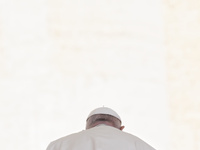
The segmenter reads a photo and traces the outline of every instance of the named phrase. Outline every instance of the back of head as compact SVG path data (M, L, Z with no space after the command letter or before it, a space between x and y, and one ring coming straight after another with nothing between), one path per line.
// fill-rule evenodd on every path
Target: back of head
M102 107L98 108L92 111L88 116L86 124L86 129L88 129L96 126L100 124L104 124L115 127L116 128L121 129L121 119L119 115L113 110L109 108L105 107Z

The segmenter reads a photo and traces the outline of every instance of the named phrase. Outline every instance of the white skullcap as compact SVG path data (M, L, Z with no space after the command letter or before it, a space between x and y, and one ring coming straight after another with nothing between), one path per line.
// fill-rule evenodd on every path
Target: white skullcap
M98 114L105 114L110 115L115 117L121 121L121 119L119 115L113 110L107 107L100 107L95 109L88 115L87 119L93 115Z

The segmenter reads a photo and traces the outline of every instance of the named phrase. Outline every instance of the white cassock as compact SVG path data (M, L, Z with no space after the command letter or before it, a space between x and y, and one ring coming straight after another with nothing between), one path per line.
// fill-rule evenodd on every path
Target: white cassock
M100 125L101 126L97 126L90 129L84 130L80 132L66 136L50 143L46 150L155 150L155 149L137 137L128 133L122 131L116 128L110 126Z

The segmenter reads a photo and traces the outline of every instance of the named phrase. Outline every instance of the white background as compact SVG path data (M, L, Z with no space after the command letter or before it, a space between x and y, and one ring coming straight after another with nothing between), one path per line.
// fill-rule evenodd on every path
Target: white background
M1 133L0 137L1 143L1 149L6 150L14 149L19 150L23 149L28 150L44 150L51 141L66 135L83 130L85 127L85 119L90 112L97 107L105 106L113 109L120 115L125 126L124 131L136 135L157 149L164 150L168 150L169 138L169 126L168 109L166 86L166 53L163 43L164 39L163 28L163 8L162 1L157 0L125 1L104 0L94 1L89 0L83 1L74 0L76 1L63 0L53 1L38 0L30 1L21 0L17 1L13 0L2 0L0 6L0 42L0 101Z

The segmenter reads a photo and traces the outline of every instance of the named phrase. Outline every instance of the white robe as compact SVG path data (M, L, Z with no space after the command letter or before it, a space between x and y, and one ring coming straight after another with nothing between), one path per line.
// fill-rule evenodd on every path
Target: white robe
M73 134L67 136L59 139L50 143L46 150L155 150L155 149L137 137L128 133L122 131L113 127L107 126L99 126L89 129Z

